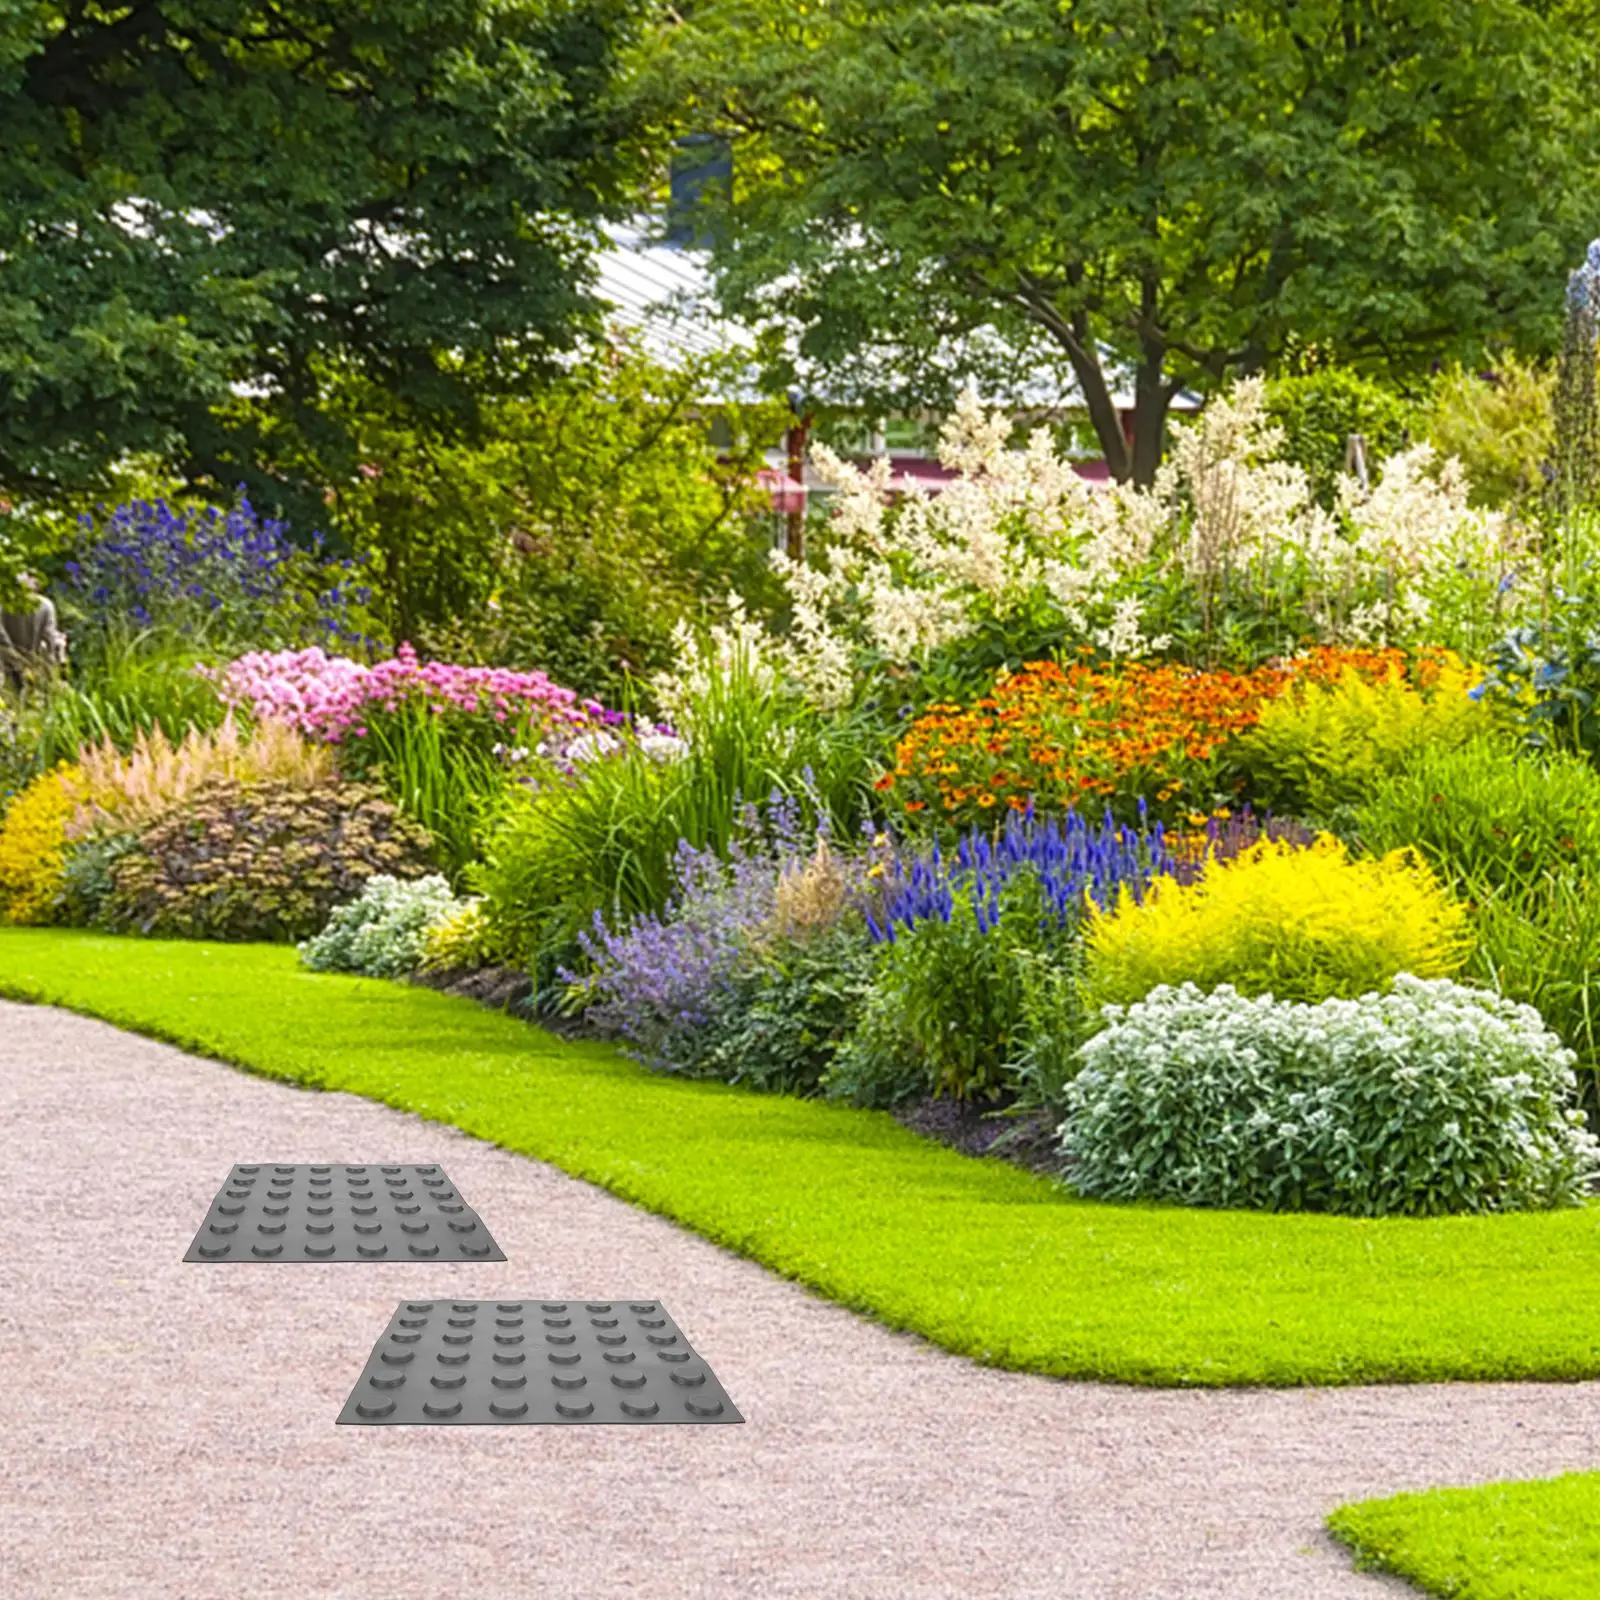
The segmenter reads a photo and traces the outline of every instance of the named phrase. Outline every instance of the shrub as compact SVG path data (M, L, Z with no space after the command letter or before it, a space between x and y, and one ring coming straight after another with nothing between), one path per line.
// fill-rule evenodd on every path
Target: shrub
M1438 675L1425 692L1395 670L1373 680L1347 670L1335 684L1302 682L1262 708L1258 724L1241 739L1237 751L1254 801L1273 810L1327 819L1343 812L1369 794L1375 780L1399 769L1424 746L1455 747L1493 731L1494 716L1488 707L1468 694L1474 674L1452 656L1438 662Z
M712 998L699 1041L698 1070L706 1075L758 1090L799 1094L814 1093L834 1069L837 1055L857 1025L875 969L874 948L859 912L844 912L832 925L800 929L757 939L743 951Z
M1024 967L1033 959L1054 963L1068 960L1078 936L1084 887L1059 907L1042 874L1030 868L987 880L975 875L952 879L945 904L886 941L856 1031L839 1051L829 1082L830 1093L866 1105L887 1105L916 1094L946 1094L959 1099L993 1099L1016 1089L1013 1065L1029 1043L1025 1019L1029 991Z
M1325 835L1309 848L1265 840L1232 862L1212 862L1194 884L1157 883L1141 906L1128 894L1113 912L1091 911L1087 934L1086 983L1091 1004L1133 1003L1158 986L1189 982L1206 990L1227 982L1243 993L1312 1002L1385 990L1400 972L1440 978L1456 971L1468 955L1467 916L1424 863L1401 849L1376 860L1352 860L1342 843Z
M1159 988L1132 1008L1107 1007L1105 1028L1081 1049L1082 1070L1066 1092L1068 1115L1060 1134L1073 1185L1085 1194L1114 1200L1151 1199L1210 1206L1417 1215L1541 1208L1576 1203L1600 1160L1600 1147L1571 1105L1572 1058L1532 1009L1446 981L1427 982L1402 973L1389 994L1314 1004L1243 998L1229 985L1205 996L1192 985Z
M1383 850L1398 840L1408 840L1471 907L1478 941L1467 973L1512 999L1535 1005L1579 1058L1586 1103L1600 1117L1600 897L1600 776L1584 759L1566 752L1542 759L1496 743L1477 743L1455 750L1425 749L1407 769L1378 784L1356 815L1355 826L1370 849Z
M872 983L862 1002L858 1025L837 1053L827 1086L831 1095L865 1106L887 1106L915 1096L942 1092L961 1099L993 1099L1007 1086L1007 1066L1021 1043L1022 998L1013 958L1020 952L1033 953L1070 942L1071 934L1048 928L1041 916L1037 884L1020 877L1003 892L1002 914L992 921L981 919L970 887L957 887L947 914L926 919L882 948Z
M437 874L407 881L381 874L368 878L357 898L335 908L321 932L299 947L301 962L311 970L353 973L382 978L398 978L416 971L422 962L428 926L458 907L446 880Z
M1543 468L1551 458L1555 443L1553 407L1555 376L1553 368L1523 362L1507 351L1496 358L1495 371L1487 377L1456 364L1435 378L1421 422L1427 438L1441 454L1459 459L1465 467L1475 501L1491 507L1530 502L1545 491Z
M1585 874L1600 874L1600 775L1581 758L1564 752L1541 760L1490 741L1476 741L1456 749L1425 747L1405 769L1377 783L1354 815L1354 825L1366 849L1376 854L1411 845L1448 881L1472 898L1533 885L1546 871L1570 869Z
M114 888L104 913L112 926L160 936L247 940L296 940L317 933L337 905L355 896L373 875L419 876L427 869L430 845L426 835L371 787L344 782L308 788L284 780L248 786L221 779L207 785L147 829L113 870Z
M0 824L0 923L34 924L51 922L56 917L68 847L67 827L81 799L81 775L78 769L63 764L31 781L13 801Z
M1372 467L1405 447L1413 408L1405 399L1372 380L1342 367L1323 367L1312 372L1273 379L1266 388L1266 413L1284 435L1277 456L1304 469L1313 493L1327 506L1333 503L1339 477L1344 470L1348 437L1355 433L1364 436L1368 461Z
M423 931L420 971L443 972L477 969L497 964L503 956L495 944L491 927L481 902L475 899L457 900Z

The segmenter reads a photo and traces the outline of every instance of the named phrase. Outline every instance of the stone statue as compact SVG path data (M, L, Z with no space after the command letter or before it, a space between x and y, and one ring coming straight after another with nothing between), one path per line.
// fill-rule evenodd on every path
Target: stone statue
M30 612L0 612L0 670L7 681L18 684L43 669L64 664L67 656L68 639L60 629L54 605L47 597L38 594L37 603ZM24 587L37 595L37 582L25 576L21 581Z

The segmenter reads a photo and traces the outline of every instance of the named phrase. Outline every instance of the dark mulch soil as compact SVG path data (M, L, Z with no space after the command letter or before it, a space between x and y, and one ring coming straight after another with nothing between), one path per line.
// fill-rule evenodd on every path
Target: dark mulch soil
M1056 1145L1055 1120L1042 1113L1017 1116L1006 1114L1004 1107L989 1105L978 1106L945 1098L928 1097L896 1107L893 1113L898 1121L915 1133L970 1156L993 1156L1034 1171L1058 1175L1062 1164Z
M533 990L531 978L525 971L514 967L493 967L480 969L463 969L415 974L410 981L458 997L470 999L495 1009L522 1011Z

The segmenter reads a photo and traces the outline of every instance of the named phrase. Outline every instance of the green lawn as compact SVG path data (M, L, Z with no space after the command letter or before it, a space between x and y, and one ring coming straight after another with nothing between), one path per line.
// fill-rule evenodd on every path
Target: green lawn
M1396 1573L1431 1594L1459 1600L1593 1600L1600 1592L1600 1474L1572 1474L1546 1481L1489 1485L1473 1489L1445 1489L1359 1503L1339 1509L1328 1521L1331 1531L1355 1550L1360 1564Z
M1600 1280L1600 1207L1541 1215L1389 1222L1190 1211L1076 1201L1048 1182L994 1161L973 1161L913 1137L887 1116L653 1076L598 1044L565 1042L472 1004L403 985L307 974L287 948L127 941L59 930L0 929L0 994L69 1007L278 1079L367 1096L549 1163L670 1218L840 1302L987 1363L1056 1375L1162 1385L1285 1385L1484 1378L1600 1377L1600 1318L1594 1314L1594 1284Z

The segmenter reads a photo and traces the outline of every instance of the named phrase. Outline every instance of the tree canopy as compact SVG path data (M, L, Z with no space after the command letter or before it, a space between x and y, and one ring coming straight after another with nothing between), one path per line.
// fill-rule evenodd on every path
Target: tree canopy
M638 142L613 93L617 60L634 37L639 0L71 0L63 4L18 1L0 9L0 496L41 498L92 485L127 451L161 451L193 478L263 489L254 468L257 440L241 430L262 408L215 408L244 387L278 416L323 434L315 362L333 358L425 416L460 417L478 389L545 364L597 316L587 285L595 220L626 205Z
M894 343L903 399L930 373L939 340L985 325L1040 340L1076 380L1113 471L1147 481L1159 460L1167 407L1182 386L1208 391L1307 343L1375 375L1406 377L1495 336L1548 348L1558 328L1561 274L1594 229L1584 212L1598 130L1582 94L1592 7L1532 0L837 0L802 7L776 0L705 0L666 32L655 83L692 126L732 141L735 179L716 224L718 279L731 310L788 323L817 372L859 371L866 350ZM1130 368L1138 401L1133 436L1125 439L1112 403L1111 364Z

